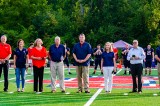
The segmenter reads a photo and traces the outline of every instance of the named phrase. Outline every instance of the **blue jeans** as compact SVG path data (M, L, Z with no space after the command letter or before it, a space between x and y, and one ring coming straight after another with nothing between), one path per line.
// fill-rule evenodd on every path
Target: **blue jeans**
M25 82L25 72L26 68L16 68L15 72L16 70L16 82L17 88L20 88L20 77L21 75L22 84L22 88L24 88Z

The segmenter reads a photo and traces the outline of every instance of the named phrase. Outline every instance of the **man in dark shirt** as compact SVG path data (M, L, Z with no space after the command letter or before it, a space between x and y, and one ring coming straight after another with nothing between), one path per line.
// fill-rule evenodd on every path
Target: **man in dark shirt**
M159 88L160 86L160 46L156 48L156 53L155 58L157 61L157 66L158 72L159 84Z
M49 57L51 61L50 62L51 79L51 88L53 93L56 92L56 75L58 74L60 86L60 88L63 94L65 92L64 77L64 65L63 60L64 60L66 56L65 47L61 44L60 43L60 37L56 36L58 37L55 37L55 44L51 45L51 47L49 49Z
M123 60L124 68L124 75L128 74L127 73L127 68L128 70L130 75L130 61L127 60L127 56L129 51L129 45L126 44L126 46L122 51Z
M101 72L102 75L103 73L103 71L101 69L101 61L103 50L100 45L99 43L97 46L98 47L94 49L93 54L95 57L95 63L94 72L91 74L95 74L98 66L99 65Z
M92 53L91 45L89 43L85 42L85 36L84 34L80 34L79 36L79 40L80 42L75 44L73 50L73 56L75 60L75 63L77 67L76 68L77 75L78 85L78 89L77 93L81 93L83 88L82 85L82 79L83 77L84 87L85 93L90 93L89 88L89 71L90 61L90 57Z
M149 75L151 75L151 70L152 62L154 62L154 49L151 48L151 45L148 45L146 49L144 50L146 57L145 61L144 59L145 63L145 75L147 75L147 69L149 69Z
M70 47L69 49L65 43L64 45L66 54L66 58L64 59L64 63L67 65L68 69L68 74L72 74L70 71L69 61L70 49Z

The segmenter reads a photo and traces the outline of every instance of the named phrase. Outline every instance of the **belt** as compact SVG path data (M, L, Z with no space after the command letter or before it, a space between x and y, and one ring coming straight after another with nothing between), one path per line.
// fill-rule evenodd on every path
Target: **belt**
M136 64L130 64L133 65L142 65L142 63L138 63Z
M61 61L52 61L58 63L63 62Z

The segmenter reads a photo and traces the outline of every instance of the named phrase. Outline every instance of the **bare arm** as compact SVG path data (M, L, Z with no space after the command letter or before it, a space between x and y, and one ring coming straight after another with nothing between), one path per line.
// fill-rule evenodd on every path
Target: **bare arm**
M38 60L42 60L42 58L41 57L37 57L31 56L31 59Z
M29 57L30 56L26 55L26 64L28 64Z
M155 59L159 62L160 62L160 58L156 55L155 54Z
M154 55L154 51L152 54L152 60L154 61L155 56Z
M97 54L97 51L96 51L92 54L95 55Z
M84 60L85 63L91 56L91 54L88 54Z
M102 57L101 62L101 68L103 71L103 63L104 61Z
M70 55L70 51L67 51L67 54Z
M116 71L116 68L117 66L115 58L113 58L114 66L114 71Z
M15 69L16 67L16 60L17 58L15 54L13 59L15 60L13 60L14 66Z
M51 59L51 57L49 53L48 57L50 61Z
M9 54L5 59L5 60L9 60L11 56L11 54Z
M78 60L75 54L73 52L73 56L76 62L78 61Z

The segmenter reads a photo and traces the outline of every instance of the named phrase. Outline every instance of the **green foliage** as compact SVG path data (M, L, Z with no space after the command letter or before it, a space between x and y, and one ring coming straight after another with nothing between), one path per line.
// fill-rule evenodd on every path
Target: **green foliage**
M26 46L27 48L30 42L32 42L37 38L42 38L45 45L48 49L50 45L54 43L54 36L60 36L62 40L62 43L67 43L68 46L72 48L75 43L78 42L78 35L83 32L86 36L86 40L94 47L98 44L104 45L105 42L109 41L114 42L120 39L124 40L131 43L133 39L138 39L140 43L140 46L145 47L149 43L156 47L159 43L159 38L158 36L160 32L160 0L13 0L0 0L0 17L1 15L0 24L0 34L7 34L8 38L8 41L15 49L17 40L21 38L25 40Z

